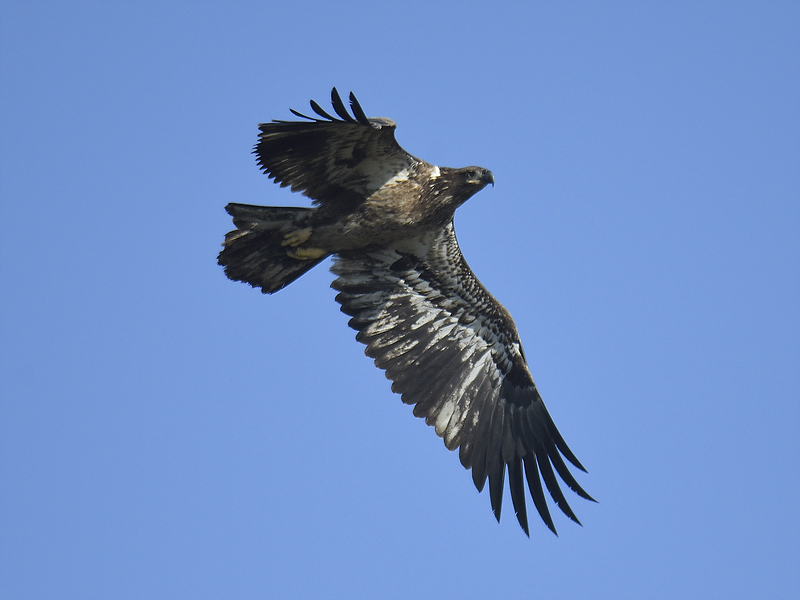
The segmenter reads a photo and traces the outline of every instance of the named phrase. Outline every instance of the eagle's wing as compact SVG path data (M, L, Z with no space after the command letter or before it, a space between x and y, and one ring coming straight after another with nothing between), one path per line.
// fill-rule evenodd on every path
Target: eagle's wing
M394 138L395 122L385 118L368 119L352 92L349 98L353 115L349 114L335 87L332 91L332 105L339 118L329 114L312 100L310 105L318 117L310 117L293 110L291 112L307 121L274 121L259 125L261 133L254 149L260 168L283 187L290 186L292 191L301 191L317 204L333 201L356 204L377 190L394 177L413 166L424 163L401 148Z
M570 518L578 523L558 484L556 474L579 496L592 500L570 473L561 455L578 468L584 470L560 435L538 392L525 361L516 329L508 312L477 280L462 256L451 224L423 239L395 244L386 249L342 253L331 268L338 277L333 283L342 311L352 316L349 324L358 331L356 338L367 346L365 351L386 374L405 403L415 405L413 413L433 426L449 450L459 449L460 462L471 471L476 488L482 491L488 475L492 508L497 520L500 516L506 467L513 505L521 527L528 534L524 479L541 518L555 534L555 528L543 493L542 479L556 504Z

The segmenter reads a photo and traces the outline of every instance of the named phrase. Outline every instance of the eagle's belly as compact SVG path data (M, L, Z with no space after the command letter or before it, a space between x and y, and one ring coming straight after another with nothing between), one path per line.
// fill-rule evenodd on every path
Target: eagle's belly
M416 236L444 224L449 219L437 217L435 206L426 206L418 184L408 180L395 185L383 188L369 197L353 211L343 214L331 215L329 211L323 209L312 218L316 223L311 225L312 233L307 245L325 249L331 252L361 248L373 245L384 246L394 241Z
M421 232L424 228L421 224L409 220L400 215L390 215L384 214L378 217L373 214L359 212L348 215L333 223L320 225L312 228L313 232L306 245L325 249L331 252L367 247L373 245L385 246L396 240L413 236Z

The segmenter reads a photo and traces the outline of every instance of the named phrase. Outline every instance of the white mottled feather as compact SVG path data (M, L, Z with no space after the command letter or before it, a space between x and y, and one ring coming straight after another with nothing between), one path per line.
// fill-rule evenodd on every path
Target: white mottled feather
M569 517L577 521L558 486L553 468L575 492L589 499L566 468L559 453L582 469L567 447L546 410L528 370L514 325L506 310L480 284L462 258L451 223L439 230L391 244L386 249L346 252L337 257L331 270L338 276L333 284L343 311L352 316L351 325L359 331L357 338L366 345L366 351L394 382L392 389L401 394L404 402L415 405L414 414L425 419L451 450L459 446L463 466L472 468L475 484L481 489L488 474L494 511L498 517L502 498L497 486L502 485L504 468L508 468L515 509L521 524L527 530L520 480L524 460L527 469L535 469L527 480L538 511L549 527L554 530L539 484L530 483L541 477L557 504Z

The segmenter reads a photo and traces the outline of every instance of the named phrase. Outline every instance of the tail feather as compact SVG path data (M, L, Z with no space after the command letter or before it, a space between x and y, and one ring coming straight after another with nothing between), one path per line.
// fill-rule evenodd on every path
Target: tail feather
M254 287L260 287L264 293L273 293L281 289L324 260L325 256L312 260L299 260L288 255L286 247L281 245L285 235L303 214L314 209L295 207L265 207L231 203L226 206L226 210L233 218L233 223L238 228L226 234L223 248L218 257L218 263L223 266L226 274L231 279L248 283Z

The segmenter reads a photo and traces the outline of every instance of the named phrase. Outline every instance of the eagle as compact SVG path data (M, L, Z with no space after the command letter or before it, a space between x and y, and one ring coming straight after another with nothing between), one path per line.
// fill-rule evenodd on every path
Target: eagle
M452 168L436 166L407 153L395 139L396 123L387 118L368 118L353 93L349 97L350 112L335 87L330 95L335 116L311 100L312 117L290 109L299 120L275 120L259 125L260 135L253 151L260 169L278 184L313 199L311 208L260 206L232 203L225 206L236 228L226 235L218 260L228 278L250 284L268 295L277 292L330 256L337 300L368 355L392 382L391 389L442 438L447 449L456 451L480 493L488 480L492 514L500 521L506 473L514 510L522 530L529 536L525 483L537 512L550 530L556 533L543 488L568 518L580 524L561 490L558 478L580 497L594 501L579 485L563 459L585 472L557 429L531 376L514 322L509 313L476 278L458 247L453 222L456 209L495 180L490 170L479 167Z

